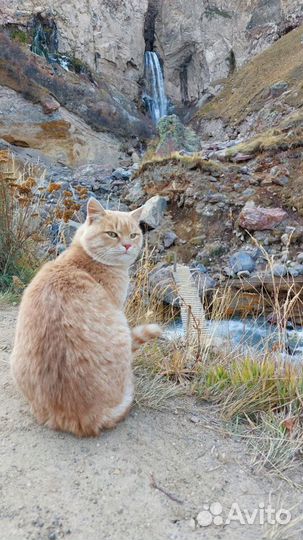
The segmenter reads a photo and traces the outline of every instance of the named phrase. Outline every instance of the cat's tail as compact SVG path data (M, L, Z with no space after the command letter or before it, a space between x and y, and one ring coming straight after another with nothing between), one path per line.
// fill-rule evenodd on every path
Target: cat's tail
M135 327L131 329L132 335L132 350L135 351L142 345L147 342L153 339L160 337L162 334L162 330L160 326L156 324L146 324L144 325L140 325Z

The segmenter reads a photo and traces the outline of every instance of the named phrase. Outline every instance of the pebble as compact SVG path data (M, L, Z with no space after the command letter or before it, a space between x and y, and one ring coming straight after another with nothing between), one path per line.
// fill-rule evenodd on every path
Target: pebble
M274 276L277 277L284 277L287 273L287 269L285 265L277 263L277 264L274 265L272 271Z
M177 236L173 231L167 231L169 232L165 233L163 241L164 247L165 248L167 249L173 245L174 245L178 237Z
M233 272L238 273L243 271L247 271L249 273L253 272L255 269L256 265L255 261L252 256L248 253L242 250L237 252L233 255L230 257L229 262L230 266L233 271Z
M242 194L245 197L249 197L253 196L256 192L257 191L253 188L248 188L244 190Z
M248 278L250 276L250 272L245 270L238 272L238 274L237 274L239 278Z
M188 522L189 527L194 530L196 527L196 523L194 519L192 517Z
M282 176L282 177L273 178L272 181L275 185L278 185L282 187L286 186L289 182L288 178L286 176Z
M199 417L195 415L192 415L189 419L192 423L196 424L199 423Z

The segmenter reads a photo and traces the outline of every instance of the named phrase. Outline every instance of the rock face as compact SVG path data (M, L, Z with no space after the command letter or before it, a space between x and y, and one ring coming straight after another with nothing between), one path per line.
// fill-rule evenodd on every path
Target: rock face
M148 6L148 0L134 0L130 2L126 0L92 0L88 3L77 0L66 2L59 0L47 0L42 3L36 0L12 0L0 5L0 24L10 24L14 23L26 25L31 24L34 15L40 14L54 19L58 30L58 37L59 51L75 57L89 66L91 70L102 73L107 80L118 87L124 95L135 97L138 93L137 83L143 72L143 57L145 46L143 32L145 14Z
M63 2L59 0L46 0L43 4L37 0L12 0L0 5L0 25L32 31L34 18L48 19L58 32L58 51L78 59L119 89L121 93L135 100L140 94L140 83L144 70L144 50L156 50L164 63L164 71L168 95L178 105L196 102L204 97L205 90L215 81L226 76L254 54L258 53L279 37L284 32L297 25L303 16L301 0L224 0L202 1L190 0L183 2L172 0L90 0L89 4L78 0Z
M35 103L39 102L47 108L51 95L61 105L81 118L96 131L110 131L117 135L127 137L131 135L143 138L151 135L147 119L137 110L133 103L126 99L121 92L111 85L102 77L97 77L92 80L84 76L79 76L74 73L66 71L56 64L49 64L41 57L31 53L17 42L11 39L5 33L0 33L0 79L3 84L22 94Z
M156 19L156 48L163 59L168 94L175 102L186 104L199 100L212 82L225 77L235 69L248 60L251 56L260 52L287 30L294 27L303 18L303 9L301 0L251 0L218 0L197 2L193 0L185 2L178 2L174 0L166 0L159 3L159 13Z
M51 102L48 102L48 109L46 114L43 110L42 105L35 105L13 90L0 86L0 137L15 147L30 148L40 152L54 161L58 161L63 164L74 167L88 163L98 161L99 165L109 170L118 163L118 158L120 154L120 141L112 135L105 133L96 133L82 120L62 107L58 108L51 113L50 108Z

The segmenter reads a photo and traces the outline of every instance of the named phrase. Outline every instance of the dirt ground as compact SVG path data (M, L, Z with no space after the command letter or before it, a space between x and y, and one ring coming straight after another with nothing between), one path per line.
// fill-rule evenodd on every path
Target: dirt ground
M224 434L223 427L210 407L191 400L180 399L169 402L166 410L134 409L126 421L113 431L104 433L100 438L79 440L68 434L56 433L38 426L29 413L28 407L11 383L9 371L9 356L12 344L17 308L0 306L0 431L0 540L54 540L62 538L74 540L178 540L215 539L246 540L303 538L296 520L301 512L303 501L302 493L283 480L264 472L255 473L250 464L251 456L246 445ZM275 511L274 518L275 524L262 526L262 505L268 506L270 499ZM292 513L289 525L278 525L277 520L288 520L288 514L276 514L282 507ZM244 511L258 512L253 524L249 524ZM302 471L298 467L297 478L302 481ZM228 523L227 517L235 517Z

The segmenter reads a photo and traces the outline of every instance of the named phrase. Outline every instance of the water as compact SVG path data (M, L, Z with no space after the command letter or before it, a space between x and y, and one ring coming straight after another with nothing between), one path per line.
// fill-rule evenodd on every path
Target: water
M34 53L45 57L48 61L52 59L52 57L56 55L58 48L58 42L57 27L54 21L49 21L44 23L36 21L35 26L35 30L32 44L31 49Z
M45 20L43 23L36 19L33 40L31 47L32 52L40 56L43 56L51 64L58 63L64 70L69 71L72 66L71 60L66 56L58 52L58 39L57 26L53 20Z
M168 109L168 103L165 91L164 79L158 56L155 52L149 51L145 53L145 92L143 98L149 113L154 123L157 124L162 117L167 115Z
M211 337L222 340L222 345L224 348L224 342L239 351L254 350L258 351L275 350L281 341L281 335L278 331L276 326L270 324L264 319L253 320L251 319L242 320L238 319L229 319L231 320L207 321L207 327ZM285 348L284 352L288 355L293 356L298 360L303 359L303 328L299 327L292 330L286 330L284 338ZM170 339L184 336L184 332L181 320L176 320L166 331L166 336Z

